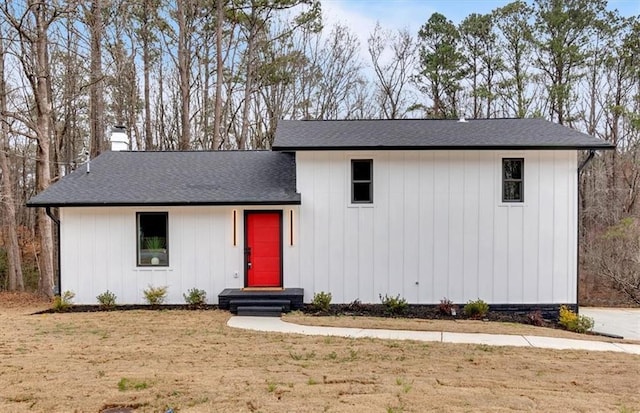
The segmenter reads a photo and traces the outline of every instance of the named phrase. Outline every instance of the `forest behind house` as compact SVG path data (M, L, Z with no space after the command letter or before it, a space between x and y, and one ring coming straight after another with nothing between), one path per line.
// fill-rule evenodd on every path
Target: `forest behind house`
M580 304L640 305L640 230L638 196L640 189L640 17L621 15L604 0L555 0L515 1L486 14L471 13L458 24L435 12L415 34L406 30L391 31L379 23L361 48L358 37L347 24L323 25L319 0L6 0L0 6L0 166L1 186L0 290L29 290L52 296L57 268L55 227L43 208L26 208L25 201L108 148L109 129L116 124L126 126L133 150L241 150L270 148L279 119L357 119L542 117L613 143L617 150L598 153L580 176ZM581 152L580 162L589 155Z

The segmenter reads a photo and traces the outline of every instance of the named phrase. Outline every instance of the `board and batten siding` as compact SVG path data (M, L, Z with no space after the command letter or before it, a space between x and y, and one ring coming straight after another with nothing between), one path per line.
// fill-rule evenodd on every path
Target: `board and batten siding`
M479 298L494 304L576 303L577 171L577 151L457 151L303 151L296 154L298 192L302 195L299 222L300 286L304 289L306 303L319 291L332 292L333 303L348 303L357 299L364 303L380 303L380 295L401 296L411 303L435 304L445 297L459 304ZM524 203L503 204L501 194L501 160L506 157L524 158ZM350 172L351 159L373 159L373 204L351 204Z
M206 206L187 206L182 207L69 207L60 209L61 229L61 291L71 290L75 293L74 302L78 304L97 304L96 296L108 290L117 295L117 304L145 304L143 292L150 285L155 287L168 286L167 304L185 304L183 293L193 288L206 290L208 303L217 304L217 295L225 288L244 288L244 209L271 209L283 211L283 266L285 273L298 274L298 263L296 246L289 246L289 210L298 211L296 206L254 208ZM142 267L136 266L136 212L168 212L169 267L152 266ZM236 246L233 245L233 213L236 209Z

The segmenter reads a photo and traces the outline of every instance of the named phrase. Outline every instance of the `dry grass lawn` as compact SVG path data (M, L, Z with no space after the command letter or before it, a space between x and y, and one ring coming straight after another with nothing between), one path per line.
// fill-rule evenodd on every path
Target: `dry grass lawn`
M234 330L225 325L230 314L219 311L142 311L29 315L42 307L42 303L16 304L0 293L0 412L98 412L110 406L132 406L141 412L162 412L170 407L179 412L407 412L440 411L640 411L639 378L640 356L601 352L543 350L539 349L300 336Z

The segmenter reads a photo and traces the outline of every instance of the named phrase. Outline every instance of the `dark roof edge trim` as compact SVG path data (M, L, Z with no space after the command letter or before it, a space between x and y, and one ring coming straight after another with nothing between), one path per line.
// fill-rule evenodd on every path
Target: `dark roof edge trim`
M90 203L86 202L74 203L35 203L27 202L27 207L153 207L164 206L168 207L185 206L243 206L266 205L301 205L301 200L287 201L249 201L227 202L152 202L146 203L142 202L124 203Z
M271 150L283 152L308 151L337 151L372 150L376 151L387 150L480 150L612 150L616 148L614 144L602 143L604 144L579 146L575 145L558 145L554 146L550 145L501 145L497 146L475 145L459 146L451 145L417 146L307 146L303 147L289 146L274 146Z

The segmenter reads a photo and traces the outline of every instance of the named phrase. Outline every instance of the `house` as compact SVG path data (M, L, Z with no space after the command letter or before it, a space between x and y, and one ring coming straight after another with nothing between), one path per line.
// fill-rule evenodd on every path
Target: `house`
M487 120L403 120L279 121L272 151L171 152L112 151L104 153L28 201L31 207L59 208L61 290L74 291L77 303L95 304L97 295L109 289L117 295L119 303L143 303L143 289L151 286L168 286L168 303L184 303L182 294L193 287L206 290L211 303L227 307L234 294L259 294L283 289L299 297L293 307L310 302L315 292L331 292L334 303L377 303L384 295L404 297L409 303L435 304L445 297L459 304L479 297L493 306L518 309L539 306L577 305L578 176L580 152L614 148L610 144L563 126L539 119L495 119Z

